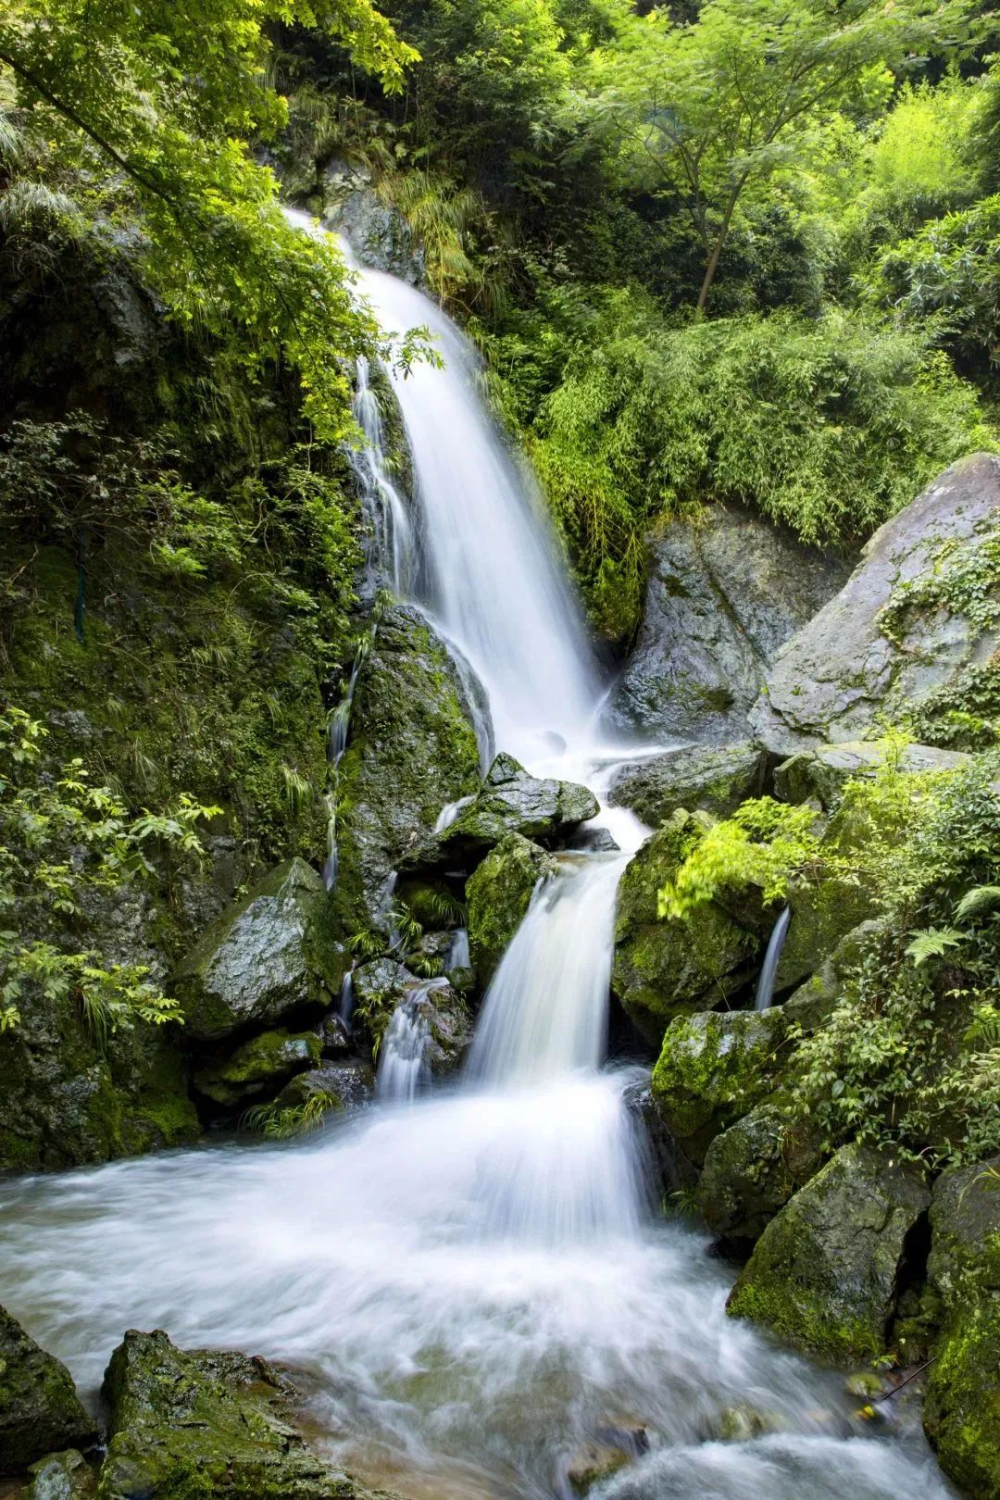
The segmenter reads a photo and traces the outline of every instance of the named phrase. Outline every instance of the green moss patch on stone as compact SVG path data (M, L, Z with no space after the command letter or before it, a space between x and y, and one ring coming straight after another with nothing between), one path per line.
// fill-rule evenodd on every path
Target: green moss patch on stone
M544 850L518 833L512 831L499 841L468 880L466 887L470 952L479 983L485 987L493 976L506 949L527 911L534 891L540 881L555 874L556 862Z
M75 1446L88 1446L95 1436L95 1423L81 1405L68 1370L61 1362L41 1349L10 1314L0 1307L0 1474L14 1473L54 1451Z

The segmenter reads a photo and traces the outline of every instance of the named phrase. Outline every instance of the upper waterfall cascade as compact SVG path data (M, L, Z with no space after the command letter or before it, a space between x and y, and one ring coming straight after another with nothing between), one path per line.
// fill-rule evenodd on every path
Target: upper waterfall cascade
M0 1298L93 1394L124 1327L165 1328L180 1347L233 1346L307 1368L313 1381L312 1427L349 1469L412 1500L566 1500L569 1457L608 1423L642 1423L651 1451L592 1494L595 1500L881 1500L912 1493L945 1500L950 1493L921 1439L908 1433L884 1442L846 1435L850 1406L839 1377L779 1349L724 1313L731 1273L683 1218L651 1212L641 1147L624 1096L637 1070L603 1068L616 887L628 855L560 855L562 871L539 888L486 997L468 1067L455 1087L424 1090L419 1019L401 1011L381 1069L381 1099L368 1111L287 1146L227 1144L6 1184L0 1194ZM478 363L459 331L426 296L388 275L365 270L358 283L385 327L398 333L422 323L436 335L446 368L421 365L395 383L414 459L416 515L380 462L381 420L366 367L360 371L358 416L369 447L356 461L384 503L383 549L398 589L424 606L486 685L498 748L511 751L531 769L601 784L614 752L598 731L601 689L579 612L526 475L497 434L477 394ZM721 1441L733 1410L759 1412L767 1436ZM642 830L624 814L614 828L626 851Z

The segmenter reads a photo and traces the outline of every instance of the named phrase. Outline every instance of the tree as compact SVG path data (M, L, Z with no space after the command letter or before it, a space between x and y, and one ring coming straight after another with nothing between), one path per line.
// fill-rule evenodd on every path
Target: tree
M746 192L774 174L806 168L815 153L823 123L846 105L869 102L893 83L886 69L899 68L929 52L956 51L968 37L970 0L731 0L709 0L694 24L675 24L664 11L622 21L623 52L608 54L609 87L604 96L645 176L677 193L704 251L705 265L696 314L702 316L736 212Z

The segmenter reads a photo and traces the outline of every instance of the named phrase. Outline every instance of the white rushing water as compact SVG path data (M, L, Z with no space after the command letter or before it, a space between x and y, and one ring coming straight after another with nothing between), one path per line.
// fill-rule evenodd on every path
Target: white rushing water
M309 1383L314 1428L347 1465L415 1500L550 1500L566 1496L566 1468L579 1443L610 1424L643 1424L651 1451L600 1492L613 1500L884 1500L911 1493L941 1500L949 1493L918 1434L871 1440L852 1419L840 1378L779 1350L724 1312L731 1275L683 1222L657 1219L647 1198L643 1152L623 1097L636 1072L603 1070L615 892L627 856L563 855L559 874L539 888L486 998L466 1076L448 1090L428 1091L419 1018L401 1008L383 1045L379 1102L361 1118L333 1121L311 1139L282 1146L217 1146L0 1186L0 1300L93 1391L126 1327L164 1327L181 1346L229 1345L291 1362ZM391 329L426 323L439 335L448 370L421 368L397 387L416 462L421 522L397 513L398 494L371 454L366 483L388 485L382 541L400 583L404 577L486 682L499 746L536 769L584 775L600 789L614 755L594 730L601 694L581 623L529 491L475 396L475 362L454 326L421 294L387 276L365 272L362 286ZM752 1441L714 1441L733 1407L753 1409L773 1433ZM616 827L633 846L637 826L623 815ZM378 433L378 412L365 407L365 432Z

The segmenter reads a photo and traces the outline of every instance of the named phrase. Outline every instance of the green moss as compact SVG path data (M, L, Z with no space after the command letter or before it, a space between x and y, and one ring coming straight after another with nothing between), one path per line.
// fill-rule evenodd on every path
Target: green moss
M0 1307L0 1474L20 1470L49 1452L78 1444L86 1445L94 1434L94 1424L81 1405L68 1371L58 1360L43 1351L5 1310Z
M971 1305L949 1328L936 1351L936 1358L929 1375L924 1411L924 1425L947 1475L979 1500L996 1500L1000 1495L1000 1296L994 1294Z
M655 1104L670 1131L694 1160L701 1160L711 1140L771 1092L780 1062L778 1051L786 1028L779 1010L765 1011L703 1012L694 1016L674 1018L666 1032L660 1056L654 1069L651 1086Z
M277 1086L292 1073L320 1062L321 1039L314 1033L292 1033L286 1030L276 1030L263 1033L245 1043L227 1058L199 1069L194 1076L195 1086L210 1099L223 1106L232 1105Z
M480 985L488 984L513 936L528 910L532 895L539 882L554 872L556 862L539 847L517 833L510 833L498 842L467 882L466 890L470 952Z

